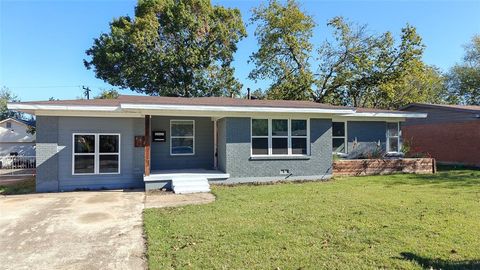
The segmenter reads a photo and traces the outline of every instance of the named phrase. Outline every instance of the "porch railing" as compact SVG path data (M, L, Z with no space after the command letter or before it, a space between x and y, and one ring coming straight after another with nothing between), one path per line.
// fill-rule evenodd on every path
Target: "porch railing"
M36 156L0 156L0 176L25 175L36 175Z

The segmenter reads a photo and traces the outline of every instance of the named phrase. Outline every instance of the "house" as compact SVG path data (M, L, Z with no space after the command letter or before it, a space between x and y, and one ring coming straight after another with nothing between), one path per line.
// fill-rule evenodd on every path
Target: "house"
M415 113L428 113L428 117L421 119L408 119L403 127L404 137L409 143L412 151L427 154L435 158L438 163L471 165L480 167L480 106L443 105L414 103L406 106L400 110Z
M30 128L35 127L35 121L28 121L21 119L11 118L0 121L0 157L9 156L35 156L35 135L28 132Z
M209 97L193 98L138 96L125 95L114 99L46 101L13 103L8 104L9 109L37 115L37 192L85 189L144 187L148 189L167 188L179 192L209 191L209 183L231 183L288 180L326 179L332 176L332 151L346 153L354 149L381 148L387 152L398 153L401 149L401 138L400 123L411 117L427 117L422 113L360 109L322 104L306 101L253 100L222 97Z

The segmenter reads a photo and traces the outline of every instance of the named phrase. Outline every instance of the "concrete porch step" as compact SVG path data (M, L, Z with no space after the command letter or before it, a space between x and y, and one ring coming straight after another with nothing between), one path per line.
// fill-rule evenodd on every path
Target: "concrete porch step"
M172 180L172 188L175 193L180 194L190 193L203 192L210 192L210 188L207 177L201 177L197 176L195 177L173 177Z

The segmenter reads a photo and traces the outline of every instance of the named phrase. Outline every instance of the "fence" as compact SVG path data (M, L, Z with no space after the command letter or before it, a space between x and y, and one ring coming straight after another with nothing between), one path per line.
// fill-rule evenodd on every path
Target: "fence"
M36 175L36 160L35 156L4 156L0 158L0 176L9 176L16 175L14 176Z

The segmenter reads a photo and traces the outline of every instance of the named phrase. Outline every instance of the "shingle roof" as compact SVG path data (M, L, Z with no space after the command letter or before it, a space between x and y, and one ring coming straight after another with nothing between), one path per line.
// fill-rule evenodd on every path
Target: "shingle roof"
M446 108L448 109L461 110L476 111L474 112L480 111L480 106L472 105L460 105L440 104L435 104L417 103L412 103L400 109L400 110L404 110L408 108L413 106L428 107Z
M251 100L238 98L220 97L198 97L194 98L174 97L150 96L120 95L117 99L101 99L79 100L60 100L46 101L22 102L22 104L60 105L96 106L117 106L121 104L148 104L171 105L183 105L187 106L191 105L204 106L228 106L249 107L253 107L304 108L335 109L352 109L352 108L340 106L336 106L308 101L278 100Z

